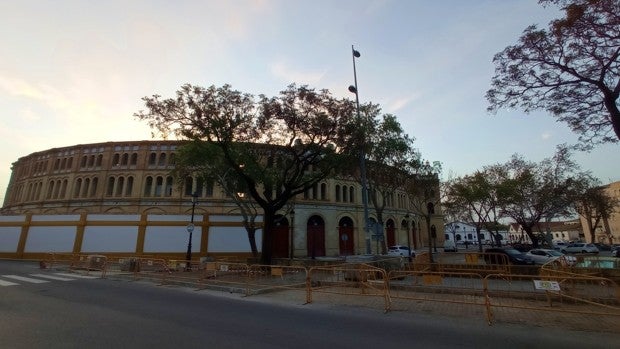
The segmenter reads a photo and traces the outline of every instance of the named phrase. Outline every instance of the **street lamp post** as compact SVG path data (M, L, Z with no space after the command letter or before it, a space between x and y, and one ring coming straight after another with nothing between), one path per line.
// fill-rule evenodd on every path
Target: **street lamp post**
M193 193L191 201L192 201L191 219L189 224L187 226L187 230L189 234L186 256L186 271L191 271L192 248L192 237L195 226L194 225L194 218L195 208L197 200L197 193Z
M366 245L366 253L371 254L370 224L369 219L368 199L365 156L365 150L362 144L359 154L360 172L362 184L362 197L364 212L364 225ZM358 123L361 123L360 109L359 100L355 60L361 56L359 52L355 50L352 44L352 56L354 76L354 85L349 86L348 90L352 93L354 93L356 98L356 110Z
M294 235L295 215L295 210L291 208L290 215L291 219L290 232L290 255L289 259L292 260L294 257Z
M409 257L408 259L410 263L411 261L411 248L410 229L410 217L408 212L405 216L406 223L406 227L407 231L406 230L407 238L407 245L409 252Z

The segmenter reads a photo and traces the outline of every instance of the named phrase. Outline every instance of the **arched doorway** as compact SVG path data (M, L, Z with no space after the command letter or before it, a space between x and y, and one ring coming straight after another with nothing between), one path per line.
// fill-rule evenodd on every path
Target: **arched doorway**
M343 256L353 255L355 254L354 247L354 237L353 230L354 232L353 222L351 218L347 217L343 217L339 222L339 254Z
M277 215L274 220L273 228L272 253L272 258L289 258L289 223L286 217L281 215Z
M386 223L386 229L387 247L396 245L395 230L395 225L393 220L389 219Z
M307 222L307 255L313 258L326 255L325 244L325 226L324 221L320 216L316 216L316 215L309 218Z

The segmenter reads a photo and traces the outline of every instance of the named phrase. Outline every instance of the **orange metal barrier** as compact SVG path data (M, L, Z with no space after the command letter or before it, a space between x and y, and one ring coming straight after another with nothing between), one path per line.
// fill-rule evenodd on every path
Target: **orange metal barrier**
M620 290L617 284L606 278L587 276L561 276L505 275L498 274L486 276L484 280L486 295L487 320L490 325L499 316L503 316L504 320L511 321L536 322L541 313L555 321L577 321L576 325L583 329L587 328L588 322L597 326L604 326L603 322L608 322L612 326L616 326L620 318ZM579 314L579 317L568 317L567 314Z
M202 263L204 264L199 281L199 288L205 288L208 286L206 285L231 289L236 287L236 288L244 290L247 294L247 279L249 276L249 266L244 263L237 263L220 261Z
M360 264L352 266L347 265L327 267L314 267L309 269L307 281L307 292L306 303L312 303L314 294L319 293L337 295L343 295L348 297L380 297L384 302L384 313L390 309L390 299L387 274L384 270L372 266Z
M308 276L308 272L306 268L301 266L260 265L250 265L249 268L248 278L246 280L246 295L248 296L254 293L269 291L286 289L306 291L306 285Z
M70 270L77 271L75 270L85 271L86 275L89 275L91 271L101 271L101 278L106 277L107 267L107 257L103 255L72 254L62 253L48 253L45 260L40 262L40 266L42 269L62 266L66 266Z

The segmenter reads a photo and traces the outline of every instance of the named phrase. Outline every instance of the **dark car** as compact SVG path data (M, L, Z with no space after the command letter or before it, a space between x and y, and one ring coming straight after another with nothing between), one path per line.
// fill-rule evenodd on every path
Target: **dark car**
M485 250L484 258L486 263L491 264L505 264L506 259L501 257L500 254L506 255L508 261L512 264L523 265L533 265L534 261L523 253L514 248L510 247L505 247L503 248L489 248Z

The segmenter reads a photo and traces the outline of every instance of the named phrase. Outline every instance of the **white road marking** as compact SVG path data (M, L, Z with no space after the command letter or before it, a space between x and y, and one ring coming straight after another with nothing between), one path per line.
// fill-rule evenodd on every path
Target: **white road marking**
M10 286L19 285L16 283L10 282L8 281L0 280L0 286Z
M75 279L76 278L71 278L56 276L44 274L29 274L32 276L37 277L54 280L61 281L74 281Z
M8 278L16 280L21 281L32 283L46 283L50 281L45 280L37 279L26 277L15 275L2 275L2 277Z
M96 276L84 275L79 274L63 273L55 273L55 275L65 276L67 277L78 278L91 279L95 279L100 278Z

